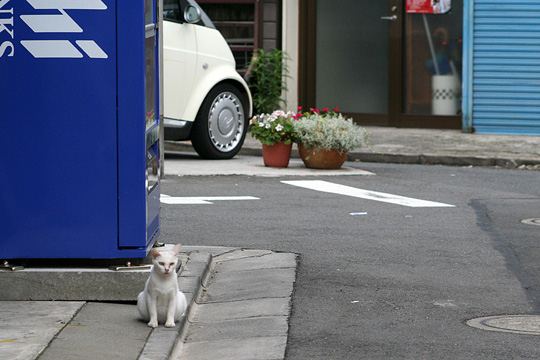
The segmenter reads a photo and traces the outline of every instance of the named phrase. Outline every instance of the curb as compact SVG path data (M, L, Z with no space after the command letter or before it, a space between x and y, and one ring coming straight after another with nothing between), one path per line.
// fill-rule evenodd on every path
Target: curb
M196 307L193 305L197 305L197 300L201 298L206 290L209 277L211 276L212 270L214 266L214 255L210 254L210 257L206 267L200 279L198 290L194 294L194 295L190 302L188 309L182 319L182 323L178 332L178 336L175 338L174 343L170 351L165 359L175 359L179 357L182 352L183 346L187 336L190 323L189 319L192 317Z
M347 161L360 162L391 163L400 164L439 165L452 166L498 167L509 169L518 169L540 170L540 160L513 158L504 158L454 155L422 154L407 154L367 152L349 152ZM196 154L191 144L184 142L177 142L165 141L165 151ZM262 148L244 147L240 150L239 155L254 156L262 156ZM292 158L298 158L297 152L293 151L291 155Z
M201 280L201 290L194 300L196 304L188 314L182 333L178 336L175 346L169 358L174 360L185 359L211 359L217 354L224 360L247 359L255 358L276 360L285 358L292 304L292 296L296 280L298 263L298 254L277 252L269 250L238 248L212 247L212 257L205 276Z

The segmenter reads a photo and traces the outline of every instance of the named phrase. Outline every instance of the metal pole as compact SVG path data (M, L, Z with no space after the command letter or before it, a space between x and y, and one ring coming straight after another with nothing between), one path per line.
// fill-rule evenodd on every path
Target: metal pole
M163 178L165 173L164 170L164 93L163 78L164 80L163 71L163 0L158 0L158 42L159 50L158 48L159 74L159 119L159 142L160 170L159 177Z
M435 51L433 43L429 26L426 15L422 13L422 16L426 33L430 50L435 69L436 75L439 75L440 73L437 60L436 58Z

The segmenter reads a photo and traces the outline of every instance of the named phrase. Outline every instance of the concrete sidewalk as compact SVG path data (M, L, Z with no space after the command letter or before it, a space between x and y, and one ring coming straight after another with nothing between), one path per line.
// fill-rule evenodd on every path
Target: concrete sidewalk
M296 254L275 252L268 250L249 250L237 248L194 246L185 246L180 256L183 262L179 275L179 284L189 303L187 314L174 328L159 327L153 330L139 319L134 301L138 292L142 290L148 271L122 278L129 283L116 282L116 290L108 286L98 297L106 302L86 302L85 297L97 298L89 293L98 288L96 277L106 283L108 277L118 277L118 274L93 269L87 272L83 268L67 271L42 269L36 272L29 269L12 272L0 271L0 285L10 282L11 286L1 286L4 290L12 289L14 294L2 294L0 304L0 359L21 360L45 359L82 360L105 359L130 360L134 359L151 360L181 359L186 360L219 358L225 360L257 359L264 360L284 359L285 354L292 293L296 275ZM65 281L72 285L75 279L79 282L78 289L71 292L69 297L46 289L50 283ZM31 299L50 299L51 297L70 301L27 301ZM48 274L48 282L40 281L44 273ZM84 284L88 278L90 286Z
M536 136L492 135L466 134L458 130L418 129L379 127L366 127L369 134L369 144L365 147L349 152L349 161L392 163L429 164L463 166L496 166L506 168L540 169L540 137ZM261 144L248 135L240 154L247 155L261 155ZM167 151L190 152L194 151L189 142L167 142L165 146ZM293 157L298 155L293 151Z

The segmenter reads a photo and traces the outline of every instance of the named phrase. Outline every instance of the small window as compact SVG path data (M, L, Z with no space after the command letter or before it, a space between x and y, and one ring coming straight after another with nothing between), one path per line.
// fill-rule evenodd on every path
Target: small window
M164 10L163 15L165 20L173 21L177 22L181 22L181 12L180 7L179 0L164 0Z

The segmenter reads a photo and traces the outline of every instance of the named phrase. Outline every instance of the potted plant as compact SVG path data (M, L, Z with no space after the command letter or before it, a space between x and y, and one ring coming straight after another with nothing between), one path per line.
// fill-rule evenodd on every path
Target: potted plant
M277 110L269 114L263 114L253 117L250 122L249 130L253 137L262 143L262 150L264 165L270 167L288 167L292 146L296 139L294 125L293 112L285 112L281 110Z
M319 109L313 108L308 112L300 112L294 116L295 120L294 127L298 144L299 154L303 161L306 167L318 169L340 169L347 157L347 153L355 148L359 147L365 142L367 134L365 129L353 123L352 119L345 118L336 107L332 111L327 108Z

